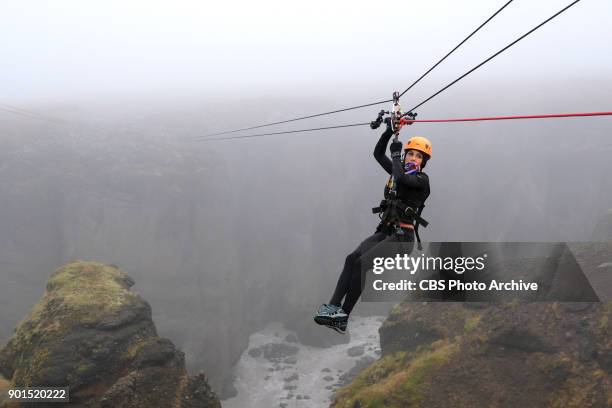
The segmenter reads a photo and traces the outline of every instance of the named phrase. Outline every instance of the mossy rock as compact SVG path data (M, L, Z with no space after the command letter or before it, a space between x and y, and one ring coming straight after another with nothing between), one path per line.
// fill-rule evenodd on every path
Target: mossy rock
M349 385L339 390L331 407L338 408L352 408L356 406L364 408L401 408L418 407L423 401L425 394L431 385L437 372L449 363L459 349L458 342L442 341L436 341L429 346L419 348L415 353L398 352L387 355L366 369Z
M10 381L6 380L1 374L0 376L0 407L4 407L2 406L5 405L5 398L6 394L5 393L10 389L12 385L11 385Z
M430 408L495 406L500 407L530 406L537 407L588 407L595 408L612 406L612 382L610 374L612 363L612 341L609 328L612 309L612 303L527 303L514 302L473 306L466 303L432 303L404 302L395 307L380 329L382 358L363 371L353 382L338 391L333 407L426 407Z
M151 316L151 309L148 303L129 288L135 284L130 277L116 267L94 262L76 261L56 270L48 281L43 298L20 324L6 346L0 352L0 372L17 387L40 386L70 386L71 406L104 407L109 406L139 407L161 406L219 407L219 402L209 388L204 392L201 378L194 383L187 375L183 353L177 350L169 340L158 337ZM188 394L192 388L200 393L201 397Z
M381 346L383 354L404 350L412 350L421 345L426 345L438 340L461 335L465 330L474 331L479 324L484 310L468 307L462 303L419 303L403 302L393 308L389 316L383 323L379 330Z

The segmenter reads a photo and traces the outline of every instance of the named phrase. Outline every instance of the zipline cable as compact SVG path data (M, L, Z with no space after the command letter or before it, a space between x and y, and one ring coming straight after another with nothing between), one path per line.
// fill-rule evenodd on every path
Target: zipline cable
M4 103L0 103L0 111L2 111L20 116L25 118L43 121L54 124L75 126L91 130L113 134L117 134L116 130L98 125L90 124L85 122L63 119L45 115L32 111ZM131 133L135 135L148 137L148 134L139 131L127 129L129 130L123 130L122 133L127 134ZM150 146L154 146L153 142L144 142ZM143 141L139 141L139 143L143 143Z
M195 140L198 141L204 142L235 139L249 138L258 137L272 135L277 135L284 134L305 132L312 131L325 130L341 128L367 125L371 124L368 122L366 123L362 123L342 125L324 127L305 129L286 131L268 133L248 135L234 136L223 137L206 139L204 140Z
M477 32L483 27L506 7L514 0L510 0L500 8L475 30L462 41L434 65L406 89L400 94L400 98L401 97L420 81L441 63L462 45Z
M201 138L205 138L244 131L291 122L318 117L351 110L378 105L386 103L393 102L392 98L387 100L346 108L305 116L295 118L281 121L273 122L255 126L208 134L201 137ZM422 75L400 94L400 98L403 95L419 82L448 57L464 44L464 43L482 28L514 0L509 0L483 23L464 39L441 59Z
M323 116L346 111L367 107L378 105L390 102L392 102L392 99L371 103L347 108L345 108L336 110L307 116L299 117L287 120L279 121L255 126L237 129L234 130L215 133L205 135L199 138L206 138L226 134L234 133L242 131L255 129L280 124L312 118L317 117Z
M52 123L59 124L71 124L71 122L61 119L46 116L7 104L1 103L0 106L0 110L20 116L32 119L40 120Z
M535 27L494 54L459 77L411 109L407 112L411 112L421 106L459 81L497 56L517 43L544 25L580 1L581 0L576 0L570 4L547 19Z
M405 122L414 123L437 123L479 121L506 120L523 119L561 118L576 117L608 116L612 116L612 111L604 111L600 112L569 113L553 114L529 115L505 116L466 118L439 119L425 120L405 120ZM363 123L342 125L318 128L304 129L280 132L258 134L250 135L222 137L204 140L199 140L204 142L237 139L286 134L293 133L349 127L370 125L369 121L368 123Z

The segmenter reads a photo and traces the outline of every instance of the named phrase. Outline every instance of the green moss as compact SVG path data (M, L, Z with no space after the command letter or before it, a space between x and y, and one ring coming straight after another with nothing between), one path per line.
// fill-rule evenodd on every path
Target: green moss
M386 356L365 370L363 375L357 377L353 384L358 390L369 386L387 378L391 374L400 370L404 367L407 353L405 352L397 352L387 356Z
M6 394L5 394L8 389L11 388L11 383L5 379L1 374L0 377L0 408L7 407L4 403Z
M390 311L388 316L382 324L381 327L385 328L389 328L394 326L401 322L406 312L404 308L403 302L398 304L394 305Z
M610 327L610 318L612 314L612 302L609 302L604 305L602 314L597 326L597 329L603 333L609 333Z
M468 333L472 332L479 324L482 316L478 315L476 315L466 319L464 325L464 330L467 334Z
M352 384L338 391L337 396L336 408L352 408L357 400L363 408L376 408L380 407L397 408L417 407L423 400L425 394L429 388L430 380L440 368L444 366L458 350L458 343L446 340L441 340L419 350L410 356L404 352L398 352L385 357L362 372Z
M550 376L550 373L555 372L572 372L575 368L576 363L571 357L571 356L563 352L555 354L545 354L539 353L535 356L537 357L536 364L539 368L546 376Z
M446 343L441 343L438 347L432 345L433 349L424 352L412 361L408 369L408 375L402 386L403 395L408 398L409 405L413 405L421 402L424 394L427 390L429 386L427 381L431 376L434 373L448 362L453 354L457 351L458 347L456 344Z
M401 303L393 308L389 316L382 324L381 330L392 330L397 327L407 324L413 326L419 324L431 331L434 331L442 337L450 337L463 334L464 332L474 330L480 321L482 313L480 310L470 309L461 304L448 304L444 305L434 304L426 304L410 303L412 304Z
M125 283L125 275L119 270L113 267L93 262L74 262L55 272L49 281L47 287L54 297L62 300L63 306L67 307L72 312L77 314L76 319L82 323L96 322L101 315L108 315L121 309L125 304L130 302L135 295L127 290Z
M398 303L393 306L389 314L389 316L392 316L397 315L402 313L402 308L403 310L402 303Z
M143 346L147 345L150 338L148 337L146 338L139 335L135 335L132 339L126 350L123 354L123 359L127 361L131 361L135 358L139 351Z
M549 407L554 408L575 408L592 407L596 406L592 398L593 395L597 394L596 388L600 382L597 378L601 378L602 370L594 370L591 375L581 376L575 376L567 380L562 388L554 390L549 399Z
M0 394L2 394L2 392L8 390L10 387L11 389L11 382L7 380L1 375L0 376Z
M511 301L501 303L501 306L507 309L511 310L515 310L519 309L522 304L520 300L517 297L516 299L509 300ZM556 304L552 304L555 305L556 307Z
M598 329L603 332L605 332L609 330L609 317L607 314L603 314L599 321L598 325Z
M46 292L40 302L34 306L28 315L18 326L6 349L17 358L15 366L20 368L19 375L14 377L26 384L31 383L37 372L46 365L50 350L44 345L59 344L64 335L75 325L95 324L105 317L111 315L135 300L137 296L128 290L127 276L116 268L94 262L77 261L69 264L55 271L49 280Z

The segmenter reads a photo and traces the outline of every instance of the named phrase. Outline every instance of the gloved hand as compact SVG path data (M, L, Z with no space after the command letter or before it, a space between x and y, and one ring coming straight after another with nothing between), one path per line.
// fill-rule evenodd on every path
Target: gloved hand
M401 152L403 145L398 139L397 141L393 141L390 146L391 157L393 158L393 159L397 157L401 157Z
M392 130L392 121L390 117L386 117L384 120L385 123L387 127L387 130Z
M386 117L384 120L385 124L387 125L387 129L389 129L395 131L399 131L403 125L401 124L400 120L395 120L395 121L390 117Z

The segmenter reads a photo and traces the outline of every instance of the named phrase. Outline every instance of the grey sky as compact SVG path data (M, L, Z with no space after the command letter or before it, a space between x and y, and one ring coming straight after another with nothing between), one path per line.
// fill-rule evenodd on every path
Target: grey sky
M161 96L169 94L249 96L305 93L322 96L338 93L366 93L375 98L386 97L394 89L403 89L501 5L504 1L448 1L375 3L370 1L318 1L300 2L274 1L247 2L177 1L44 1L2 1L0 5L0 49L2 53L1 102L27 104L107 97L142 96ZM612 15L612 3L608 0L584 0L473 75L474 80L532 80L566 78L609 77L612 72L612 33L609 20ZM516 0L432 75L426 86L433 90L457 76L567 4L568 0Z

